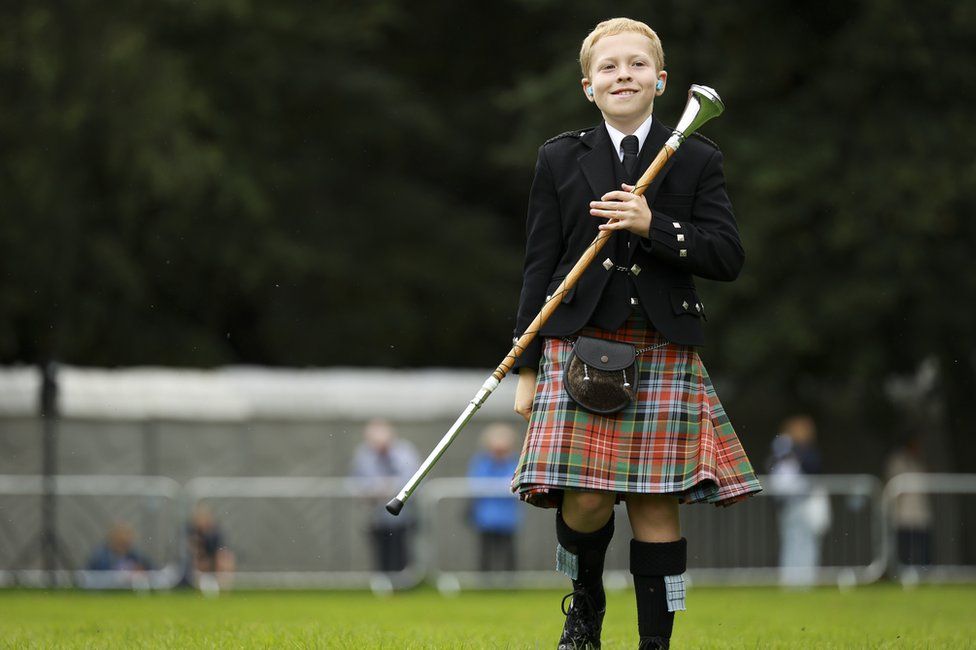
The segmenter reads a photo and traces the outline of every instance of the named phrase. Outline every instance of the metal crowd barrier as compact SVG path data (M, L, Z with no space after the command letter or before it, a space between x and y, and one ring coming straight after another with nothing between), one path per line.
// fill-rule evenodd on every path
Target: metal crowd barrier
M104 572L57 570L54 575L36 567L37 561L12 566L19 548L26 548L37 527L39 500L44 493L44 480L38 476L0 476L0 571L0 585L46 586L53 577L60 583L94 587L169 588L177 585L187 560L185 520L194 505L203 501L212 508L239 561L233 584L249 588L369 588L382 591L413 586L428 579L444 591L472 588L544 588L565 586L565 579L553 571L554 543L552 511L520 506L522 521L517 538L518 566L516 571L486 573L475 569L477 533L467 522L471 499L481 497L512 497L506 480L451 478L429 479L401 517L416 518L412 560L403 571L388 575L375 573L367 537L372 519L387 495L367 497L353 479L284 477L195 478L182 486L165 477L61 476L53 483L59 500L58 529L70 532L73 544L97 544L113 519L126 515L144 536L151 530L155 554L163 558L162 567L133 582L114 581ZM901 571L895 552L895 532L890 517L896 498L909 493L964 496L976 494L976 475L901 475L884 487L876 477L865 475L828 475L812 478L805 484L784 484L771 477L760 477L765 491L730 510L701 504L681 508L682 531L689 541L689 581L696 584L776 584L782 582L777 526L784 501L816 489L828 495L831 513L829 526L822 534L822 558L813 576L814 583L850 586L877 581L889 570ZM630 533L624 508L617 508L617 534L608 554L606 580L609 589L628 585L627 550ZM976 580L976 565L943 563L917 571L919 579L933 581Z
M888 523L886 534L888 564L894 575L904 582L970 582L976 580L976 565L957 562L959 557L974 557L974 535L969 531L976 522L976 474L920 473L907 473L893 477L885 486L882 498L883 519ZM932 557L920 564L902 564L897 555L898 533L894 513L899 498L912 496L925 498L924 504L916 504L929 513L931 522L919 532L927 536ZM940 555L948 559L944 562L937 561ZM968 504L961 498L969 495Z
M822 557L809 582L847 586L874 582L884 575L887 563L885 524L881 509L881 482L872 475L822 475L804 478L801 483L785 483L768 476L759 477L765 489L758 496L727 509L701 503L680 508L682 532L689 542L689 582L700 584L778 584L784 582L784 571L779 565L777 530L779 499L805 496L818 489L830 496L831 526L821 535ZM486 573L458 567L458 549L451 544L452 536L444 530L456 516L458 505L473 497L511 495L507 481L496 482L458 478L428 480L421 493L427 526L423 545L430 553L426 564L429 577L443 590L466 588L561 587L566 581L552 570L555 545L551 512L541 516L538 508L526 508L539 525L521 536L520 554L530 553L536 561L532 568L509 573ZM610 588L626 586L630 581L627 548L631 534L624 508L617 508L615 541L608 553L605 581Z
M42 476L26 475L0 475L0 564L8 562L21 565L0 568L0 586L22 586L39 587L73 585L87 588L148 590L173 588L180 581L186 559L186 548L180 533L182 493L181 485L168 477L122 476L84 476L62 475L46 479ZM70 527L72 542L83 541L92 547L104 541L104 534L115 520L124 515L147 537L156 537L153 546L164 562L158 569L137 573L73 569L66 566L51 570L36 568L43 554L39 503L46 493L57 498L55 534ZM84 560L66 556L72 553L71 545L56 534L54 538L56 564L84 565ZM26 509L18 509L13 500L28 498L31 502ZM78 500L89 502L86 507L79 507Z
M426 481L417 495L425 527L422 531L423 562L429 579L440 591L449 593L463 589L560 588L565 586L566 578L554 571L555 545L552 511L546 512L522 505L522 520L516 537L521 568L514 571L483 572L472 568L477 547L476 532L469 525L459 530L458 523L465 521L472 499L481 497L514 498L508 480L483 478L437 478ZM604 581L611 586L625 583L626 577L617 570L608 567ZM523 566L527 561L530 568Z
M373 570L364 537L369 534L370 518L379 502L374 498L364 497L356 479L283 477L220 478L209 477L192 479L184 487L188 507L205 500L219 516L221 527L230 531L234 549L243 570L234 571L234 585L252 588L370 588L379 591L414 587L426 577L416 555L402 571L381 575ZM388 498L385 491L380 499L384 504ZM335 553L336 549L345 549L345 553ZM262 505L259 500L273 501Z

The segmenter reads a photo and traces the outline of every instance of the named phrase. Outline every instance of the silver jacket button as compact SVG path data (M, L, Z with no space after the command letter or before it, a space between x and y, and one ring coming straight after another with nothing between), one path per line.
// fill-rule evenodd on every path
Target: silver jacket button
M634 276L638 276L642 270L640 266L636 264L635 264L631 267L630 271Z
M684 258L688 257L687 256L687 249L680 249L679 252L679 257Z
M685 237L684 234L678 234L677 233L676 238L678 242L683 242L685 241Z
M680 223L675 221L675 222L672 223L673 227L673 228L678 229L682 228Z
M683 301L682 305L685 310L686 310L689 308L689 304L687 301Z
M614 264L612 260L610 258L606 258L602 264L605 269L609 271L613 268Z

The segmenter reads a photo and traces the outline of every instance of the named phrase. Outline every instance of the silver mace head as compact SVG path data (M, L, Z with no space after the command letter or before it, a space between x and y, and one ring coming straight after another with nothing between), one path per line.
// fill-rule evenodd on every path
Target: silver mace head
M689 95L687 105L668 144L675 150L688 137L705 123L721 114L724 110L724 104L716 91L710 87L694 84L689 88Z

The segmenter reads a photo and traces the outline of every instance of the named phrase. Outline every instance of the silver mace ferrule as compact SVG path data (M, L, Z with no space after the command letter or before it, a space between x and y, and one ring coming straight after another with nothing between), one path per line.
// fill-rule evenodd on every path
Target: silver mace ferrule
M677 149L689 136L705 123L721 114L724 110L724 104L717 92L713 88L696 84L692 84L689 90L689 97L684 111L667 145L673 149Z

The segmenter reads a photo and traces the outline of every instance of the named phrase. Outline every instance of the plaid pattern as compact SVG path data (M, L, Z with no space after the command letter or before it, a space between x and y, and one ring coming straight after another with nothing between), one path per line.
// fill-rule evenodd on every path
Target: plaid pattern
M676 575L664 576L667 606L668 612L682 611L686 611L686 591L684 578L684 574Z
M643 353L638 360L639 380L637 400L617 414L605 416L590 413L571 400L564 390L563 375L572 347L562 339L546 338L529 428L511 487L522 499L541 507L558 507L563 489L615 491L619 503L624 493L655 493L676 495L681 503L711 503L725 507L756 493L762 488L693 346L669 345ZM619 329L613 332L586 327L580 334L629 342L640 348L666 342L641 316L635 314Z

